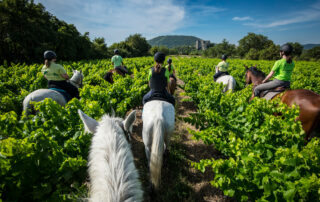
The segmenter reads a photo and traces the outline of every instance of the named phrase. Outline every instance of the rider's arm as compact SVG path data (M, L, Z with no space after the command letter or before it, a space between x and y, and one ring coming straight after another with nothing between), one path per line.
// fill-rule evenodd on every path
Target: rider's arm
M67 80L69 80L69 77L67 73L63 74L60 75Z
M275 72L273 71L272 70L262 82L263 83L264 83L270 79L273 75Z

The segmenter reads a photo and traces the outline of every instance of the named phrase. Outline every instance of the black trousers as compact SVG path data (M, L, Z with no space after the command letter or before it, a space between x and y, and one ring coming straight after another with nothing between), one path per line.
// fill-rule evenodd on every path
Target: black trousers
M157 92L153 90L150 90L145 96L144 94L143 101L143 106L146 102L154 100L160 100L168 102L174 105L175 105L175 98L165 90L161 92Z
M72 98L76 97L76 98L80 99L79 95L79 91L77 87L74 86L70 83L64 80L65 81L57 81L49 80L48 83L48 88L56 88L65 90L71 97Z

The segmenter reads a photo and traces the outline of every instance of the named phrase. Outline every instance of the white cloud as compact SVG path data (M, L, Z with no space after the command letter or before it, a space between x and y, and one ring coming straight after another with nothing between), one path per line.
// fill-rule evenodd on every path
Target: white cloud
M249 26L250 26L258 28L270 28L288 25L298 23L314 21L319 21L320 19L320 1L319 1L315 4L314 4L308 8L297 12L291 13L286 16L285 16L280 17L279 15L280 20L276 20L271 22L262 22L248 23L243 24Z
M245 21L252 20L254 19L248 16L245 17L233 17L232 20L237 21Z
M118 42L123 40L131 34L140 33L145 37L163 34L172 32L182 26L185 15L184 7L176 5L172 0L162 0L161 2L154 0L125 0L121 1L117 0L46 0L36 0L44 5L48 11L59 18L69 23L75 24L79 31L83 33L87 31L90 32L90 36L97 37L104 37L109 45L114 42Z

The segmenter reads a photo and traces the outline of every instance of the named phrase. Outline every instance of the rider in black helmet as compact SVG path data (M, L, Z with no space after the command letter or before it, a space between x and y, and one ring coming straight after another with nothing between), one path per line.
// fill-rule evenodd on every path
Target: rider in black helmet
M174 97L170 94L169 94L167 90L170 80L169 76L169 72L166 68L162 66L165 59L165 54L161 52L157 52L154 56L154 61L156 62L155 66L150 69L148 78L149 80L150 91L143 97L143 104L144 104L149 101L154 100L161 100L166 101L174 105L175 105L175 101Z
M168 69L170 77L171 78L175 80L176 82L177 80L175 74L175 69L172 63L172 59L170 57L167 61L168 65L166 65L166 69Z
M50 50L48 50L44 52L44 66L43 66L41 71L44 75L44 76L48 81L48 87L52 89L56 89L57 90L62 89L62 91L58 91L63 93L63 91L64 91L69 94L64 94L67 100L67 101L74 97L79 98L79 92L77 88L68 82L69 78L68 74L67 74L65 69L60 65L55 63L56 61L57 56L55 52Z
M214 81L216 81L220 76L229 75L228 70L228 66L230 65L226 62L227 58L227 55L223 54L221 58L222 60L216 67L216 74L214 76Z
M290 86L291 76L295 65L293 61L292 60L291 56L293 49L293 47L289 44L285 44L280 47L280 57L283 58L277 61L276 61L271 71L267 77L262 81L262 84L258 85L254 90L254 95L255 97L259 96L262 91L276 88L282 86L286 88L290 88ZM274 76L274 80L267 82L272 76Z
M123 58L121 57L118 49L115 49L114 52L115 55L111 58L112 65L114 65L114 69L121 75L124 76L126 76L124 75L128 73L127 67L123 65Z

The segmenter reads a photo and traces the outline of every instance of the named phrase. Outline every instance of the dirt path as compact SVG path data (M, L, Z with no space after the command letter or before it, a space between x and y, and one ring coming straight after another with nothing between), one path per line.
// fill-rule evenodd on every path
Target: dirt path
M142 107L137 108L137 119L133 127L132 142L132 147L135 159L135 163L138 169L145 191L145 201L163 201L167 202L172 201L230 201L231 199L223 195L222 191L210 185L210 180L213 179L213 172L207 170L204 174L196 170L191 167L190 163L194 161L197 162L201 159L212 158L219 158L221 155L211 146L206 145L200 141L193 140L187 129L188 128L195 130L194 126L187 123L182 120L181 117L186 117L191 113L196 112L196 106L191 102L183 100L188 97L182 95L183 89L178 87L175 94L176 100L176 117L175 130L174 134L171 138L170 155L168 159L167 164L163 167L162 171L161 188L157 195L152 198L148 195L147 188L149 184L147 162L144 151L144 146L142 138L142 122L141 111ZM184 85L180 79L178 82L178 86Z

